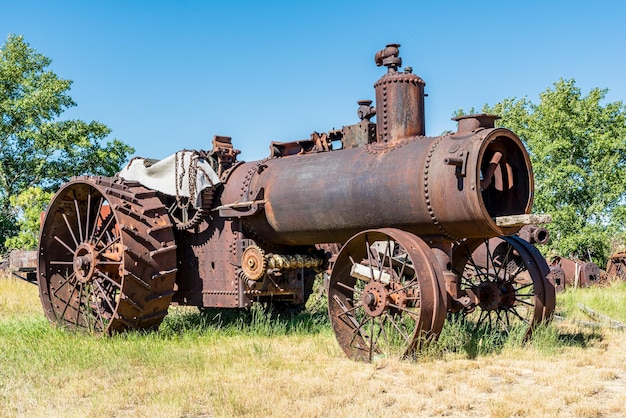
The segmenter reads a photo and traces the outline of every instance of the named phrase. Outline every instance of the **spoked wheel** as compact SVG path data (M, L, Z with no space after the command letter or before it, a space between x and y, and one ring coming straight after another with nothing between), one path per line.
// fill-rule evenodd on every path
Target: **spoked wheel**
M515 327L525 327L525 336L529 336L536 325L551 318L555 307L555 288L547 279L550 270L545 260L534 246L519 237L512 236L485 240L475 240L467 241L455 248L453 256L453 268L460 277L461 291L469 297L471 304L462 311L468 320L474 323L474 330L483 329L508 332Z
M144 329L158 326L166 314L172 297L176 271L176 249L172 227L164 207L154 192L134 183L100 177L83 177L74 179L62 187L53 199L45 217L41 232L39 251L38 280L40 296L46 316L52 321L71 328L106 333L130 329Z
M329 315L337 341L350 359L369 362L377 356L394 356L405 357L413 355L425 339L436 337L442 329L446 314L442 273L431 250L421 239L407 232L395 229L382 229L362 232L351 238L340 251L332 272L329 287Z

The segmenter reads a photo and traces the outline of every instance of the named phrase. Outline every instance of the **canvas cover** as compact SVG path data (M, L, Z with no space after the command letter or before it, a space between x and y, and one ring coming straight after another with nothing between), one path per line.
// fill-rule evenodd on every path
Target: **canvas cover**
M181 196L189 198L194 207L199 208L202 202L200 192L209 187L213 188L221 183L219 177L208 162L195 151L180 151L170 156L153 163L152 161L141 157L132 159L126 167L116 175L126 180L139 182L144 186L171 196Z

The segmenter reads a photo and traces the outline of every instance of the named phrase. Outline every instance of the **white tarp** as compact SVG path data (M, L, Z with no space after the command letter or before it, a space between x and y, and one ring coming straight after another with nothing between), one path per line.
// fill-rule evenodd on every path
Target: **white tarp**
M126 167L119 172L117 176L129 181L136 181L148 188L173 196L183 196L189 198L196 209L202 205L200 192L207 187L214 187L221 183L219 177L212 168L209 162L202 158L195 151L181 151L151 165L145 158L133 158Z

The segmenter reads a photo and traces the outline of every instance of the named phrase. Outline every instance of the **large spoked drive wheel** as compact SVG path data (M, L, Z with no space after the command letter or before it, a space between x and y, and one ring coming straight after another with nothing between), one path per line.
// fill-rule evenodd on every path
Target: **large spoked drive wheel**
M176 271L176 250L172 226L166 211L155 193L135 183L100 177L80 177L65 184L53 198L42 226L39 249L38 282L40 297L46 316L52 321L71 328L103 333L110 333L127 329L144 329L158 326L166 314L172 297Z
M465 242L455 248L453 256L453 268L460 277L460 289L469 297L472 303L461 311L474 325L474 331L482 329L508 332L516 327L523 327L526 336L530 335L537 324L550 319L555 309L555 288L547 279L550 270L545 260L534 246L519 237L512 236L485 240L474 240Z
M395 229L381 229L362 232L349 240L339 253L331 275L329 287L329 316L337 341L349 358L368 362L379 356L407 357L413 355L424 340L436 337L442 329L446 314L442 273L430 248L419 238L407 232Z

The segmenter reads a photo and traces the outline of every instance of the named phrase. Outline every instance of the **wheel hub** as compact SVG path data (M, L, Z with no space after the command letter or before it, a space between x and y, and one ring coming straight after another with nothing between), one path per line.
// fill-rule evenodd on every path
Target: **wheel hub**
M511 283L504 281L500 283L500 305L504 308L512 308L514 305L516 300L515 289Z
M384 312L387 307L387 299L388 291L382 283L378 282L371 282L366 285L363 291L362 301L363 303L365 313L373 317L379 316Z
M86 244L81 244L75 252L73 260L73 267L77 280L82 283L86 283L92 280L95 264L96 256L93 246Z
M515 294L515 289L511 283L501 280L489 281L481 283L478 287L478 293L480 301L479 303L482 309L489 311L505 308L509 308L513 307L516 299Z

